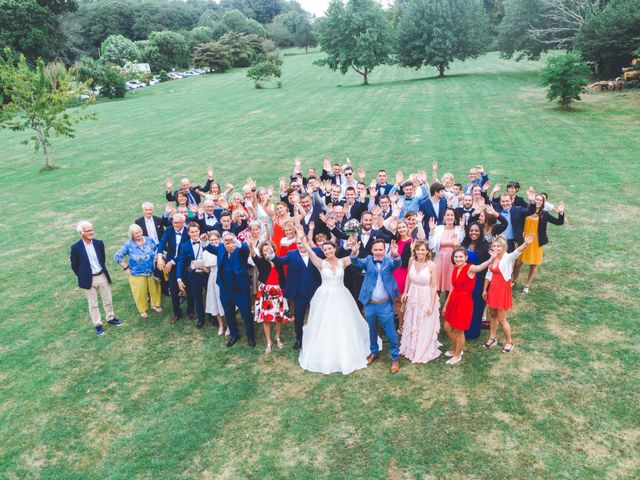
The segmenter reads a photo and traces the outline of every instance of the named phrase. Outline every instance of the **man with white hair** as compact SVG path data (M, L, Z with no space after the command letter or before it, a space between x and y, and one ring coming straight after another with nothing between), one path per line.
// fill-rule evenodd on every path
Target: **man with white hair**
M97 335L102 337L104 330L98 304L98 294L100 294L107 323L113 326L121 326L122 322L115 317L110 286L111 280L105 264L105 250L103 242L94 238L94 227L89 221L80 221L75 228L82 238L71 246L70 257L71 268L77 277L79 287L85 290L89 306L89 313Z
M190 182L188 178L183 178L181 181L181 188L172 193L171 188L173 184L171 179L167 178L165 182L166 192L166 197L167 201L176 201L176 196L178 192L182 191L187 196L189 204L193 204L198 205L200 202L200 196L197 191L199 185L194 186L196 187L191 187Z
M154 209L154 205L150 202L145 202L142 204L143 216L133 222L142 228L143 235L153 239L158 244L164 233L164 228L162 224L162 220L160 217L153 215Z

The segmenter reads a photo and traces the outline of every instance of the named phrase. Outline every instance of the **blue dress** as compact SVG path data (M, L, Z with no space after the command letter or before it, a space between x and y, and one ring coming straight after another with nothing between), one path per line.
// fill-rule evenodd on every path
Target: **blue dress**
M482 296L483 287L486 274L486 269L481 272L476 272L476 283L472 294L473 304L473 311L470 328L465 331L465 339L469 340L479 338L482 327L482 318L486 303ZM468 258L467 262L476 265L482 263L478 257L478 254L473 250L467 249Z

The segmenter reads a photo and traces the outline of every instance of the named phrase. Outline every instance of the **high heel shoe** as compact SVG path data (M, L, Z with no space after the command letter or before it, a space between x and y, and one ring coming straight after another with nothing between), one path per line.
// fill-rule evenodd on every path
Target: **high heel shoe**
M281 341L280 337L276 337L276 342L279 349L283 349L284 347L284 343Z
M218 336L222 336L225 332L225 330L223 326L219 326L218 332Z
M266 346L265 353L265 354L269 354L271 351L272 347L272 343L270 342L268 342Z

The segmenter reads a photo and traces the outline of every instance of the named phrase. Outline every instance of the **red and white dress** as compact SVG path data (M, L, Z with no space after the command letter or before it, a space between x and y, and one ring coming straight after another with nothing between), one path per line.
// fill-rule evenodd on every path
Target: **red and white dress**
M278 273L275 267L272 266L266 284L260 285L256 294L255 305L255 321L259 323L268 323L277 322L282 323L289 322L290 318L287 316L288 308L287 300L283 297L283 293L279 284Z

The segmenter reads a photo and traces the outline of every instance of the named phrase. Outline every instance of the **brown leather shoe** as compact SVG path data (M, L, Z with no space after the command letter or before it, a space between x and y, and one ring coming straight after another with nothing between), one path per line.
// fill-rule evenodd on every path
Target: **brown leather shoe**
M175 325L180 319L182 317L174 316L171 323Z
M376 360L380 358L380 355L378 354L370 354L367 358L367 365L369 365L375 361Z
M390 372L393 374L397 373L398 372L400 368L400 364L399 360L395 360L391 362Z

